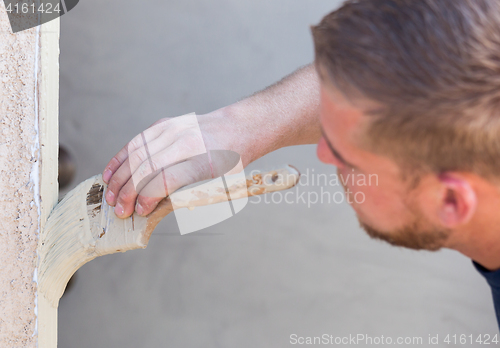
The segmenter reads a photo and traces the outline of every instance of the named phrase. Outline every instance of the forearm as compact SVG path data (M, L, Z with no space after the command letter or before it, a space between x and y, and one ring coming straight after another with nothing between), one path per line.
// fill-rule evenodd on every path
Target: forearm
M224 131L233 133L234 144L233 149L240 152L245 166L249 163L273 151L286 146L317 143L321 135L319 120L319 82L314 65L309 65L296 71L279 82L241 101L216 111L220 115L227 120L228 128Z
M319 82L313 66L308 66L295 72L281 81L252 96L232 105L198 117L196 123L188 116L160 120L132 140L120 150L108 164L103 173L104 180L108 185L106 199L110 205L115 206L115 213L120 217L130 216L134 211L145 216L152 212L164 196L156 197L158 192L164 192L166 186L171 193L180 187L210 178L213 173L212 163L207 167L206 161L196 161L193 156L193 152L198 153L203 146L208 150L232 150L241 155L244 166L272 151L286 146L315 143L320 139L319 114ZM150 173L143 168L162 168L161 173L148 179L149 183L138 192L137 184ZM155 139L147 145L145 139ZM132 175L138 175L137 180L131 180ZM156 187L156 183L161 183L161 190Z

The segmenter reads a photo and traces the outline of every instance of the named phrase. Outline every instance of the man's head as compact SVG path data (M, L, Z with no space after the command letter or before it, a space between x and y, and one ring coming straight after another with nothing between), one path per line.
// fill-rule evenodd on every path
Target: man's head
M340 174L345 177L350 174L357 178L377 174L377 185L353 185L348 179L346 189L353 194L361 190L367 198L362 204L352 203L361 223L370 235L410 248L436 250L443 246L452 247L461 241L453 236L455 230L466 230L478 209L478 198L489 184L497 183L500 176L500 0L358 0L347 2L338 10L326 16L319 25L312 28L316 54L316 65L321 81L321 120L324 134L318 146L318 155L325 162L337 165Z

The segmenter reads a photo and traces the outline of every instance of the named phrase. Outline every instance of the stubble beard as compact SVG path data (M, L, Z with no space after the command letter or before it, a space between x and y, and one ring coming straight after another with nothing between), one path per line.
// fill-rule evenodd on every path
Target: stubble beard
M422 229L418 223L409 224L399 229L390 232L380 231L365 223L358 216L358 220L361 226L371 238L372 238L384 241L394 246L404 247L416 250L421 250L436 251L444 247L446 242L448 239L451 232L452 231L435 228Z
M363 221L356 211L356 215L361 228L363 228L371 238L384 241L394 246L403 247L415 250L437 251L444 247L446 242L451 234L451 230L440 228L431 224L415 206L407 205L412 217L412 222L407 224L400 228L392 231L384 231L377 229ZM349 193L345 184L341 181L343 187L346 195Z

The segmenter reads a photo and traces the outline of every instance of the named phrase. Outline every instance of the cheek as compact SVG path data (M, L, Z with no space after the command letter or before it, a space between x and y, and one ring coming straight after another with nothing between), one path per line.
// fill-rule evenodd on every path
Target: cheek
M408 224L411 219L410 212L403 203L402 197L394 191L384 187L366 183L366 185L358 185L354 179L354 183L350 180L347 184L348 188L351 192L351 205L362 221L374 227L383 231L392 231Z

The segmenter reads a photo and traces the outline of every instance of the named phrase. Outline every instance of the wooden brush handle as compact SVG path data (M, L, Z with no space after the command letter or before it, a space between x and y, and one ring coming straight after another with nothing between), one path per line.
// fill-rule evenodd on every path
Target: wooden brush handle
M300 172L294 167L289 165L279 169L260 173L244 177L236 175L226 176L226 185L221 185L222 181L213 180L210 182L195 188L178 191L167 197L160 202L157 207L147 218L147 227L143 237L148 239L159 222L167 215L176 209L185 208L191 208L228 201L251 196L288 189L296 185L300 178Z

